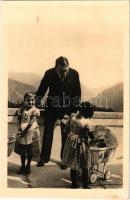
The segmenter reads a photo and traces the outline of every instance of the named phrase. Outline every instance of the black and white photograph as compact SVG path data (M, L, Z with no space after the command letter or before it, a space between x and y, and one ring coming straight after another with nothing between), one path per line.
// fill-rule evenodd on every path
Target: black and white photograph
M125 112L125 74L127 47L128 37L127 33L128 19L128 1L37 1L13 1L4 4L4 21L7 52L8 84L8 104L7 163L7 188L50 189L66 189L66 191L83 191L90 192L99 189L102 191L110 189L115 192L124 187L124 163L125 147L124 143L128 135L124 130Z

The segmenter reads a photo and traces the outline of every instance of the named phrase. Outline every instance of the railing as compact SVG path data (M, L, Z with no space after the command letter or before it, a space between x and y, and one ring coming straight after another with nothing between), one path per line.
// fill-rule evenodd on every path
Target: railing
M93 123L94 124L103 125L111 127L123 127L123 113L117 112L95 112L93 118L92 117ZM11 134L14 134L12 133L17 131L17 125L16 127L17 118L16 113L17 109L11 108L9 108L8 111L8 136L13 135ZM40 126L41 129L43 129L44 121L44 116L43 118L44 110L40 110L41 115L40 116L38 120L38 122ZM56 125L60 125L60 121L58 120L57 119Z
M121 112L94 112L93 120L94 119L123 119L123 113ZM15 121L16 117L16 111L19 109L15 108L8 108L8 117L13 120ZM42 118L42 122L43 124L43 117L42 117L44 112L44 109L40 109L40 113L41 117L39 118Z
M108 126L113 128L116 134L119 133L118 136L121 133L123 133L123 113L105 112L95 112L93 118L92 118L94 126L95 125L103 125ZM17 124L16 126L17 118L16 113L17 109L10 109L9 107L8 112L8 138L12 138L12 136L15 137L17 133ZM41 115L38 120L38 122L40 129L40 133L42 139L43 133L44 124L44 120L43 113L44 115L44 110L40 110ZM13 147L12 148L9 140L8 143L8 155L10 155L13 150ZM57 119L56 126L59 126L60 125L60 121L58 120ZM12 139L11 141L12 145L15 145L12 143ZM56 128L60 129L58 127ZM11 151L10 149L11 147Z

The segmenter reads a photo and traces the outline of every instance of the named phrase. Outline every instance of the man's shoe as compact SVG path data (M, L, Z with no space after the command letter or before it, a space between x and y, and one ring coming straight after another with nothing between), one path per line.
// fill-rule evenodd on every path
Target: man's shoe
M44 165L44 161L40 161L37 163L37 167L43 167Z
M61 163L60 164L60 169L64 169L63 170L67 169L67 166Z
M72 189L76 189L80 187L79 186L78 184L72 184L71 187Z

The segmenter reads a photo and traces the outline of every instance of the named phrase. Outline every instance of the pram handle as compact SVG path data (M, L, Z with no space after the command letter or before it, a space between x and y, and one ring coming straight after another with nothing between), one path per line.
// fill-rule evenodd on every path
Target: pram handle
M118 146L114 146L110 147L90 147L90 150L96 151L100 151L113 149L117 147Z

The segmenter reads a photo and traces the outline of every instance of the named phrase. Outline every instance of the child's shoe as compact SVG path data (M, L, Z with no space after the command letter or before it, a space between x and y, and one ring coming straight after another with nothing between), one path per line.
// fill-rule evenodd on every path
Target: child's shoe
M91 189L87 186L89 185L83 185L83 189Z
M20 175L21 174L25 174L25 167L21 166L23 167L20 167L19 171L16 173Z
M79 186L78 184L72 184L71 187L72 189L76 189L80 187Z

